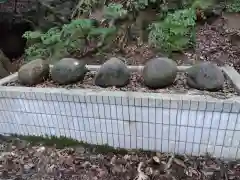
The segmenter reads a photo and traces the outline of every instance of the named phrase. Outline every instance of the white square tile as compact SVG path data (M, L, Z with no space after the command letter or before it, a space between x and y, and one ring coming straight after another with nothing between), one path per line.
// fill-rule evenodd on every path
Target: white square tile
M137 137L137 144L136 142L137 146L137 149L142 149L143 148L143 144L142 141L143 143L143 138L141 137Z
M113 119L118 119L117 116L117 106L115 105L111 105L110 108L110 112L112 120Z
M173 125L177 125L177 117L178 109L170 109L170 124Z
M127 148L131 148L131 145L130 140L131 142L130 136L125 136L125 147Z
M163 132L162 136L163 134L162 138L166 140L169 140L169 126L167 125L163 125Z
M231 113L229 116L229 121L228 122L227 129L232 130L234 130L236 128L237 120L237 114L235 113Z
M213 112L205 112L204 123L204 128L210 128L212 123L213 116Z
M218 145L223 146L224 142L225 132L225 130L218 130L218 133L216 145Z
M163 118L164 120L163 113L163 109L161 108L156 108L156 123L163 123Z
M221 117L219 112L213 112L212 123L212 124L211 128L218 129L220 121L220 119Z
M143 137L143 124L145 123L139 122L136 123L137 133L138 138L139 137Z
M130 127L129 122L124 121L123 125L124 127L124 132L125 130L124 135L128 136L131 135L130 131Z
M156 125L151 123L148 124L149 130L149 137L152 138L156 138Z
M163 112L162 116L163 114L163 124L168 124L166 125L170 124L170 110L168 109L163 109L162 114Z
M122 110L123 114L122 113L123 117L122 116L123 120L128 121L130 120L130 118L129 110L128 106L123 106L122 108L123 112Z
M96 132L96 128L95 123L96 125L95 120L94 118L88 118L90 131L95 132Z
M148 107L142 107L141 112L142 110L142 121L144 122L148 122L149 120L149 114Z
M194 142L195 143L200 143L201 141L202 132L202 128L195 128Z
M217 138L217 130L213 129L210 130L209 140L209 144L214 145L216 144Z
M161 152L168 152L168 147L169 141L167 140L162 140L162 144L161 149L162 147Z
M203 131L201 139L201 143L204 144L208 144L210 132L210 129L206 128L203 128Z
M229 121L229 115L231 114L227 113L221 113L221 117L220 124L219 128L222 129L227 129Z
M205 113L201 111L198 111L197 114L196 123L196 127L203 127L203 125L205 118Z
M156 138L160 139L164 138L162 137L163 131L163 125L161 124L156 124Z
M115 147L119 147L120 145L119 139L119 135L115 134L113 134L113 142L114 142L113 146Z
M156 139L150 138L148 140L148 149L151 151L155 150L155 140Z
M234 147L238 147L240 143L240 137L239 139L240 135L240 131L234 131L234 133L232 143L233 148Z
M196 129L192 127L188 127L187 132L187 142L191 142L190 143L194 142L195 130Z
M156 108L149 108L149 122L151 123L155 123L156 121Z
M149 126L148 125L150 124L146 123L143 123L143 137L148 138L149 136Z
M224 146L231 146L234 135L234 131L227 130L225 135L224 142Z
M101 129L103 133L108 133L107 124L112 124L112 129L114 130L114 125L111 120L110 122L108 119L108 121L104 119L99 119L100 125L101 125ZM114 131L112 132L114 133Z
M185 142L187 141L187 127L185 127L181 126L180 129L180 139L178 140Z
M137 126L136 128L136 123L131 123L130 121L129 125L130 131L130 135L132 136L136 136L137 132L137 128L136 130Z
M182 110L180 114L181 114L180 125L185 126L189 125L188 124L189 111L187 110Z
M136 111L134 106L129 106L128 108L129 114L129 118L131 122L135 122L137 120L136 117Z

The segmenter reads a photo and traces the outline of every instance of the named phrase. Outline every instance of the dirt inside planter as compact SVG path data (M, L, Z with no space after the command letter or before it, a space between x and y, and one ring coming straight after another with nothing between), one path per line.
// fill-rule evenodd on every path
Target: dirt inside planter
M169 93L180 94L203 95L208 95L217 98L223 99L230 98L230 97L238 95L238 94L234 87L233 87L231 82L226 78L225 77L225 82L222 90L216 92L202 91L190 88L187 84L186 81L186 76L184 72L178 72L177 75L176 79L172 85L162 89L151 89L145 86L143 82L143 79L140 73L135 72L131 74L130 81L128 85L124 87L119 87L121 88L113 87L103 88L94 85L94 78L96 73L95 71L91 71L86 74L84 80L73 84L65 85L60 85L52 81L50 78L46 80L42 83L36 85L35 87L48 88L55 88L78 89L86 89L103 90L114 91L118 90L123 91L146 92L157 93ZM13 81L15 82L9 82L3 85L6 86L21 86L21 84L17 81Z
M230 161L217 159L208 155L202 156L177 155L175 154L155 152L147 152L139 150L126 150L124 154L115 152L107 151L107 150L103 153L96 152L94 148L90 149L82 145L77 145L62 149L58 149L51 145L46 146L37 144L28 144L28 141L17 139L7 142L1 139L0 143L5 147L1 153L0 170L0 178L3 179L15 180L20 179L30 179L35 180L42 179L46 180L55 179L62 180L66 179L71 180L151 180L194 180L198 179L209 180L227 180L234 179L236 180L240 178L239 168L240 160Z
M175 60L178 65L191 65L200 62L205 61L209 61L221 66L226 64L232 66L239 72L240 70L240 36L236 34L240 30L239 19L239 15L236 13L224 13L223 15L214 21L210 24L206 23L203 25L198 25L196 33L196 45L195 49L189 49L182 53L177 52L172 54L171 58ZM111 57L121 56L127 58L126 63L129 65L141 65L146 63L150 59L157 56L159 57L166 56L159 51L150 47L146 44L140 45L142 46L137 46L136 43L128 43L126 47L120 51L114 49L109 53L99 55L95 55L86 57L88 64L101 64Z

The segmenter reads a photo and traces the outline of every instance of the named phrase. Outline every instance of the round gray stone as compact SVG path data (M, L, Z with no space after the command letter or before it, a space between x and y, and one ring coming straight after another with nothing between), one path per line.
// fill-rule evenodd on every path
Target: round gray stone
M64 58L62 59L56 63L54 65L51 71L51 76L53 81L60 84L68 84L75 83L75 82L83 80L84 77L87 71L86 65L85 61L72 58Z
M43 82L47 77L48 79L49 73L49 65L47 61L41 59L37 59L32 61L27 64L24 65L19 69L18 74L18 79L21 84L26 85L30 85L30 86Z
M150 60L149 60L144 67L143 72L143 74L144 84L149 87L152 88L156 89L157 88L163 88L172 84L175 80L177 73L177 64L172 60L168 58L155 58Z
M120 59L116 58L111 58L102 65L97 73L95 77L95 85L103 87L112 87L110 86L122 87L126 85L129 81L130 77L130 73L127 67Z
M197 64L188 69L187 70L187 75L188 75L187 79L187 83L189 86L190 87L201 90L205 90L214 91L221 89L223 87L225 78L224 77L223 73L219 67L209 62L205 62L203 63Z

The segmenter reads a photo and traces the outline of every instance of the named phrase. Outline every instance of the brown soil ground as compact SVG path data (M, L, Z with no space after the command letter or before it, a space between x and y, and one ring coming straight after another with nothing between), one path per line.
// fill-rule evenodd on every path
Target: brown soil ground
M14 140L14 143L0 141L0 144L4 147L0 157L0 179L5 180L69 180L199 180L240 180L240 171L240 161L223 161L219 159L213 158L208 155L196 157L185 155L179 155L154 152L132 151L127 151L126 154L122 154L107 152L100 154L89 149L79 146L71 147L73 148L58 149L48 146L30 146L26 141Z

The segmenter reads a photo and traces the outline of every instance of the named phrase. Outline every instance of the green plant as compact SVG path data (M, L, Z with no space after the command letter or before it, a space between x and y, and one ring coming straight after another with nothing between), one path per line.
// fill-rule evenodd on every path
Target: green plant
M115 20L120 19L124 19L126 16L128 12L128 11L124 9L122 4L116 3L110 3L109 5L104 7L104 17L109 20L110 18L110 20L114 19Z
M76 17L79 18L83 17L81 16L84 15L88 15L92 10L99 2L100 1L94 0L79 0L79 1L71 16L72 19Z
M191 8L187 9L181 10L178 10L173 13L168 13L165 19L162 21L154 23L150 26L149 41L150 44L168 53L170 53L174 51L181 51L190 46L194 43L196 19L196 14L195 9Z
M127 7L131 10L142 10L148 7L149 7L150 4L155 3L158 1L156 0L130 0L128 1L127 2Z
M240 0L231 0L233 1L228 1L226 8L228 12L240 12Z
M50 29L45 33L38 32L34 31L35 32L28 31L22 36L29 41L36 42L31 44L25 51L26 59L30 60L38 58L42 58L52 60L56 60L74 52L78 51L82 52L86 47L88 45L89 41L93 41L97 42L99 46L104 44L108 37L114 34L116 30L114 27L108 28L107 26L106 28L96 27L93 20L87 19L72 20L69 24L66 24L61 27L55 27Z

